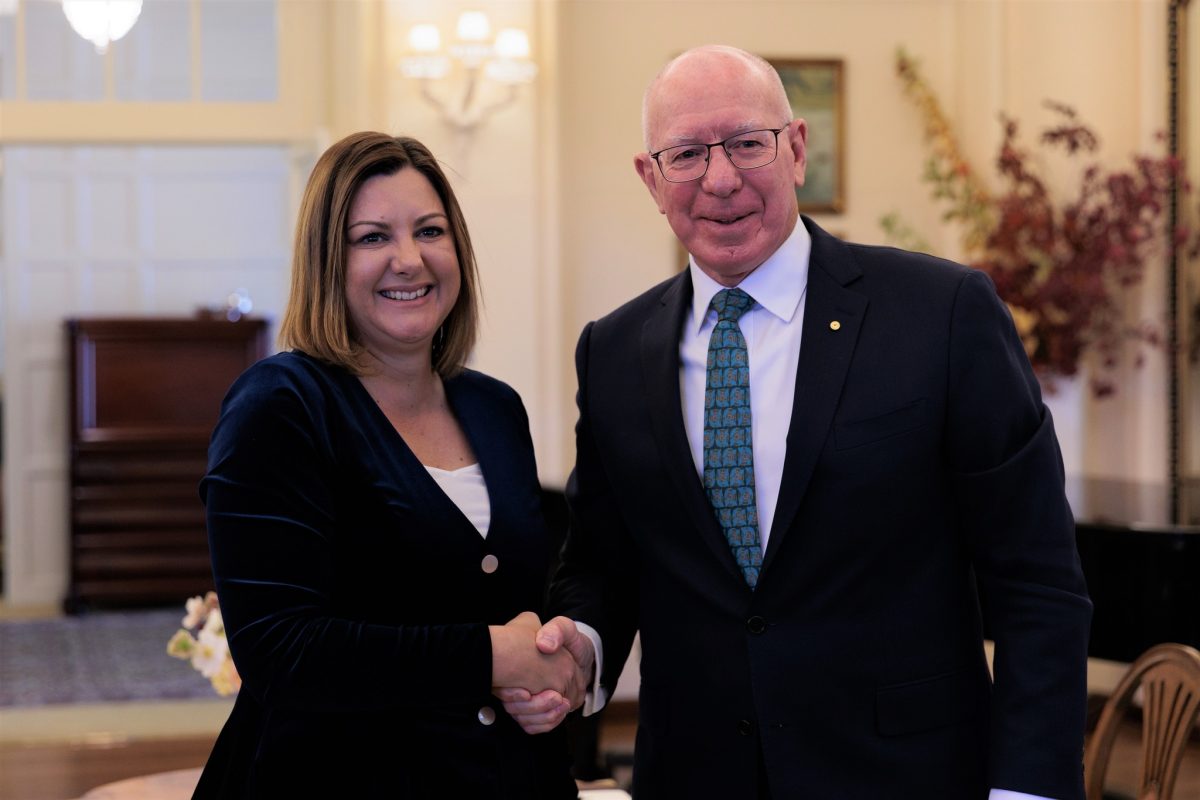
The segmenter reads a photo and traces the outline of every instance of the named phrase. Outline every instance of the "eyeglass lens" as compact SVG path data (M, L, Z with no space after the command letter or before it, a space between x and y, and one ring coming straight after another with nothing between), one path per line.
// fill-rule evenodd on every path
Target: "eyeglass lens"
M777 139L774 131L768 129L751 131L736 135L720 143L683 145L664 149L658 155L658 162L665 178L670 181L679 182L697 179L707 171L712 146L722 145L732 163L740 169L751 169L767 165L773 161L776 156Z

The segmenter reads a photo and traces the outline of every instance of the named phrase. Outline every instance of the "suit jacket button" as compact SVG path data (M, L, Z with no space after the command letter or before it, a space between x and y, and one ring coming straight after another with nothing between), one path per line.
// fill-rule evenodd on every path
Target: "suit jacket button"
M489 726L495 722L496 714L494 710L491 707L485 706L480 708L477 714L477 719L482 725Z
M491 574L497 571L499 563L498 558L492 554L488 554L481 560L481 568L484 573Z
M766 629L766 622L763 617L756 615L749 618L746 623L748 631L754 634L762 634Z
M754 727L751 721L742 719L737 723L738 733L744 736L749 736L753 733Z

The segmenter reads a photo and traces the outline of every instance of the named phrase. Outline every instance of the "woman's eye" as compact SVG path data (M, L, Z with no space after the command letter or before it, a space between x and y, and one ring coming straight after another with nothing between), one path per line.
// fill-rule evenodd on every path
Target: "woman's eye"
M380 232L371 232L359 237L357 243L361 244L374 244L379 243L385 240L384 235Z
M445 229L439 226L426 226L418 230L417 234L419 238L430 239L437 238L445 234Z

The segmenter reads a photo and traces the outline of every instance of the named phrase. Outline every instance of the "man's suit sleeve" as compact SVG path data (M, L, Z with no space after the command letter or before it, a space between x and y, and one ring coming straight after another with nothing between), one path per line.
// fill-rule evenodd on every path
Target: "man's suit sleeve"
M592 353L591 342L595 324L590 322L581 335L576 351L579 417L576 427L576 464L568 481L566 493L570 511L569 530L563 549L561 562L551 586L549 607L551 612L587 623L597 631L603 643L605 664L599 683L611 691L625 663L637 626L638 582L637 555L605 470L615 467L603 463L594 436L591 413L592 402L622 404L622 398L594 397L588 379Z
M973 271L963 279L955 302L950 341L946 447L953 478L960 524L975 569L987 627L995 643L989 769L991 786L1068 800L1082 797L1082 754L1086 690L1086 659L1091 610L1076 550L1073 519L1065 497L1063 466L1050 415L1042 403L1038 386L1010 317L985 275Z

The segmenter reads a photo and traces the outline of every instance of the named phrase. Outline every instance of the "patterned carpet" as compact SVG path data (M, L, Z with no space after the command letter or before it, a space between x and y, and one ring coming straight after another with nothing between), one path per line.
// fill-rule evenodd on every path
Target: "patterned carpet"
M0 707L35 706L52 704L191 699L212 699L218 697L208 682L187 662L167 656L166 643L178 628L184 612L180 609L122 612L98 612L60 619L0 621Z

